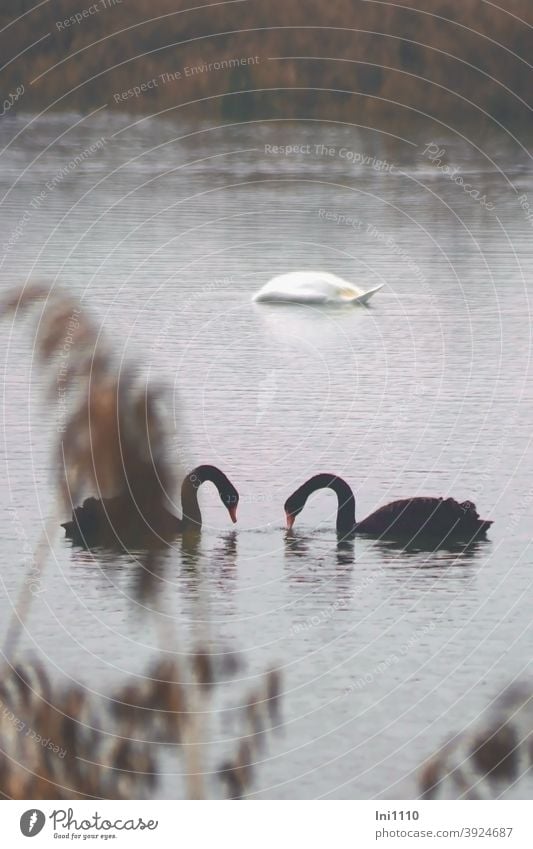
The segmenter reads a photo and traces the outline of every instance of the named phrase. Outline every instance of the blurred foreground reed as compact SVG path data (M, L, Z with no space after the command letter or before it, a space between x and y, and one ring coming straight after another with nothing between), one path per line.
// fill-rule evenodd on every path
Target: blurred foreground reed
M51 681L47 669L39 662L20 661L17 643L31 603L28 579L23 581L18 605L11 618L3 650L4 666L0 680L0 794L7 799L68 799L92 797L121 799L149 797L156 792L161 752L169 746L183 762L179 771L186 776L186 796L199 799L209 795L205 720L214 709L213 694L220 685L231 686L230 676L239 668L234 656L212 648L204 605L195 620L204 624L194 640L198 648L188 655L178 652L176 635L168 624L159 639L164 652L139 676L99 695L79 684L62 688ZM162 390L141 379L133 365L120 366L85 306L60 291L51 291L45 286L35 286L10 293L1 306L3 317L23 315L29 310L37 317L34 346L45 372L49 402L60 406L62 416L54 452L54 486L59 512L72 511L84 494L116 499L125 520L139 528L137 560L142 569L137 591L142 602L152 601L156 618L162 602L156 591L165 563L165 540L161 530L177 481L169 453ZM241 698L236 748L213 772L231 797L238 798L249 792L258 755L269 734L279 724L280 675L272 669L264 674L257 689ZM41 579L49 550L49 528L37 554ZM53 521L59 528L59 514Z
M187 748L196 746L194 730L197 721L203 722L213 689L224 681L225 671L218 658L202 649L192 655L186 670L178 661L160 657L138 678L127 680L116 689L99 696L79 685L60 687L53 685L43 665L38 662L20 663L4 669L0 692L0 797L14 799L77 799L88 798L121 799L150 798L158 789L159 764L164 746L172 747L185 760ZM250 790L257 758L266 738L279 719L279 674L272 671L264 676L254 696L253 708L250 702L241 708L239 722L243 736L238 740L236 752L214 772L232 798L240 798ZM188 797L199 798L205 775L187 775ZM205 698L197 700L197 688L202 688ZM185 684L184 672L193 677Z
M422 768L419 778L419 786L422 798L475 799L493 799L502 797L528 774L533 766L533 689L530 684L521 681L506 688L471 730L454 735Z

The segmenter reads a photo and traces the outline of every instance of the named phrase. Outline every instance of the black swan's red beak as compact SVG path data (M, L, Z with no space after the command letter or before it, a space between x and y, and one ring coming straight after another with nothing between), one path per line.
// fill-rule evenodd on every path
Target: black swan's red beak
M286 528L287 530L291 530L293 526L295 520L295 516L294 515L287 512L286 515Z
M237 523L237 505L233 505L228 508L228 511L231 519L233 523Z

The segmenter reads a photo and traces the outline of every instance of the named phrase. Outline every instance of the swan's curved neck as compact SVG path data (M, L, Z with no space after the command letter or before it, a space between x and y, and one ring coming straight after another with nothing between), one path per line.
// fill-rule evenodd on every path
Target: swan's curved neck
M185 478L182 484L181 491L182 513L183 521L184 525L192 527L200 527L202 523L202 518L198 498L198 488L206 481L212 481L220 492L222 474L216 467L208 465L200 465L191 471Z
M337 496L338 504L336 527L337 533L344 535L351 533L355 530L356 525L355 512L355 497L349 485L343 479L336 476L324 474L320 474L309 480L305 486L308 490L305 499L313 492L322 488L328 488L334 491Z
M182 484L181 490L182 516L184 525L201 527L202 522L202 518L198 498L198 490L202 483L208 479L205 473L205 467L199 466L192 470L185 478Z

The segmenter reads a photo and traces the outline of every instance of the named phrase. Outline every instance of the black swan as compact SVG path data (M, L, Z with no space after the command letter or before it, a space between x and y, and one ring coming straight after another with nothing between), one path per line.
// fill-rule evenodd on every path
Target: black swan
M460 503L452 498L416 497L394 501L380 508L358 523L355 518L355 498L350 487L342 478L329 474L319 474L314 476L296 490L286 501L284 507L286 515L287 528L291 529L297 516L303 508L309 496L318 489L330 488L337 494L338 506L336 525L337 533L344 538L360 533L370 536L401 540L422 536L440 542L456 539L469 540L484 535L493 521L480 519L474 504L469 501Z
M74 509L71 520L62 524L65 529L65 536L84 546L98 545L137 544L141 547L147 539L159 538L163 544L178 535L201 527L202 521L197 492L201 484L209 480L217 487L221 501L227 509L233 523L237 521L238 492L224 473L213 465L199 465L185 477L181 488L182 520L159 506L156 511L142 509L124 494L108 499L87 498L81 506Z

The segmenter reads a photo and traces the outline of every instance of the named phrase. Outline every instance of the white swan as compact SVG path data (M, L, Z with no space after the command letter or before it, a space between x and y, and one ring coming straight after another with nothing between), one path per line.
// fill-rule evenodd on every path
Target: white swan
M253 300L257 302L288 302L308 304L366 304L372 295L384 286L384 283L364 292L352 284L337 276L326 272L298 271L280 275L273 278L254 295Z

